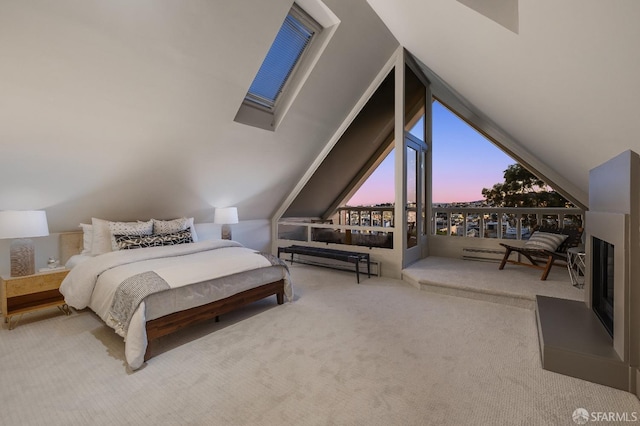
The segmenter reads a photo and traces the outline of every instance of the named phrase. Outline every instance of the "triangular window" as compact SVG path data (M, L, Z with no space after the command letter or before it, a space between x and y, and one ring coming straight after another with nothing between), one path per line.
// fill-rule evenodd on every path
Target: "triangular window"
M395 160L393 148L385 157L344 205L354 207L373 206L380 205L393 206L395 202L395 186L393 178L394 174Z

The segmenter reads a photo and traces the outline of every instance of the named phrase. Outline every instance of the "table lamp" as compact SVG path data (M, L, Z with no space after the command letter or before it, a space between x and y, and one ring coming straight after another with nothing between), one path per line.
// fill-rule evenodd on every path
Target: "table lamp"
M221 238L231 240L232 236L231 229L229 225L238 223L238 215L236 207L229 207L225 208L216 208L214 216L214 224L222 224L221 234Z
M33 241L29 238L49 235L48 225L45 211L8 211L0 211L0 239L13 239L10 246L11 277L17 277L35 274L35 254Z

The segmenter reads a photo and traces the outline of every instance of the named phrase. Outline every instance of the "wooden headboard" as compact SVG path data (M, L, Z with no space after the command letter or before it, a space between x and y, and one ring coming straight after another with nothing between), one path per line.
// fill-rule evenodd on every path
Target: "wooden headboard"
M60 256L61 254L60 264L64 266L70 257L77 254L80 254L83 249L83 231L75 231L73 232L68 232L60 233Z

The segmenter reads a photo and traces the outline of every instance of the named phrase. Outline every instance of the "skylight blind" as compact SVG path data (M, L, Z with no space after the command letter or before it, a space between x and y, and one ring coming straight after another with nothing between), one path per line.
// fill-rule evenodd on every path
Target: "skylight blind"
M246 99L268 108L272 110L278 97L292 72L314 34L313 29L309 28L290 13L286 18L248 92Z

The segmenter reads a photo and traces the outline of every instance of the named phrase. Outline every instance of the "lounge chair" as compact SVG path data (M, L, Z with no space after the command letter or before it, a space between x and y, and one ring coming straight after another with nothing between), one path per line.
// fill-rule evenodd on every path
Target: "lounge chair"
M507 263L529 267L542 270L541 280L546 280L553 265L557 262L562 262L566 266L567 256L567 249L581 245L583 228L566 227L564 228L540 228L535 231L523 247L514 246L503 243L499 243L506 249L505 254L498 269L502 270ZM512 260L508 258L513 251L527 258L530 263L525 263L518 260Z

